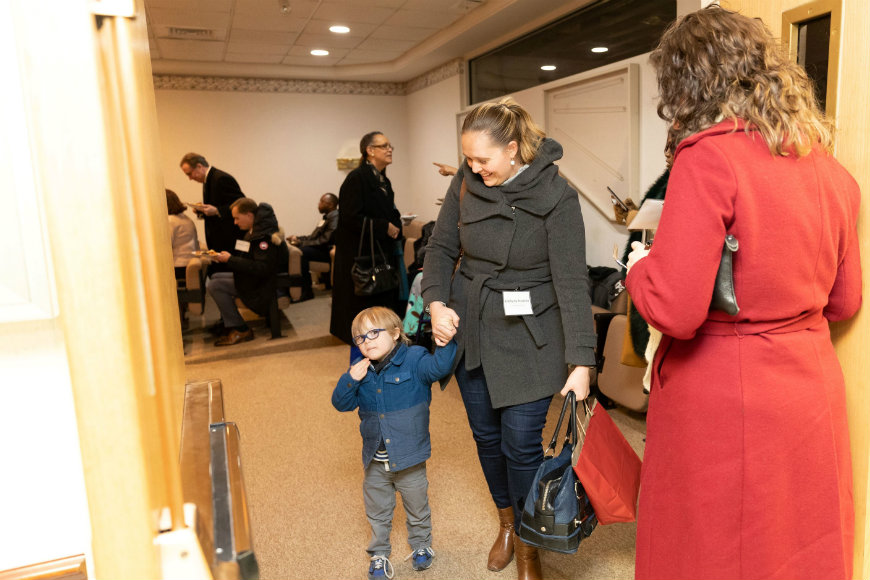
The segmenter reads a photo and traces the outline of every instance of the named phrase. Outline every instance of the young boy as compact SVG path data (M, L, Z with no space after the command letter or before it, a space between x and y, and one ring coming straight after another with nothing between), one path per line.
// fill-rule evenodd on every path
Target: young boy
M402 331L402 322L392 310L380 306L361 311L352 322L352 335L364 358L354 363L339 380L332 395L332 403L338 411L351 411L357 408L361 422L360 431L363 437L362 458L365 471L363 491L366 513L372 529L372 538L367 551L370 557L368 579L376 580L393 577L392 565L388 558L391 551L390 538L396 491L400 492L407 517L408 540L413 551L410 556L414 570L424 570L430 567L435 555L431 547L431 514L428 502L428 483L425 463L431 454L429 431L429 410L432 383L446 376L451 369L456 351L455 340L431 354L420 346L408 346L409 341Z

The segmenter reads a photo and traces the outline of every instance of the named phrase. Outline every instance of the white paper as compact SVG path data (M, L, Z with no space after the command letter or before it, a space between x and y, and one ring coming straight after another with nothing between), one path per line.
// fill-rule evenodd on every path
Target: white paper
M238 239L240 240L236 240L235 250L242 252L248 252L250 249L250 243L249 241Z
M533 311L529 291L506 291L502 293L503 295L503 303L506 316L513 316L532 315Z
M664 201L651 199L644 201L638 212L627 227L628 231L649 230L653 230L657 229L661 217Z

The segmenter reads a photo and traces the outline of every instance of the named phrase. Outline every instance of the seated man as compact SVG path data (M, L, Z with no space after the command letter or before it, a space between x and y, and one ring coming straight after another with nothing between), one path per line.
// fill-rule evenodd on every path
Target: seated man
M300 248L302 252L301 265L301 274L304 278L301 300L313 298L312 283L309 267L310 261L330 263L330 251L334 243L333 237L338 225L338 197L331 193L326 193L319 199L318 210L323 217L309 236L291 236L286 239L292 244ZM326 287L330 286L327 278Z
M219 308L225 329L221 337L215 342L215 346L233 345L254 339L253 331L248 327L235 304L235 298L239 297L249 309L262 316L268 315L271 301L276 299L276 274L288 269L289 253L272 207L266 203L258 204L249 198L242 198L235 201L230 207L234 222L245 234L244 238L237 241L233 253L223 251L213 257L215 261L225 264L229 272L216 272L207 282L207 290Z

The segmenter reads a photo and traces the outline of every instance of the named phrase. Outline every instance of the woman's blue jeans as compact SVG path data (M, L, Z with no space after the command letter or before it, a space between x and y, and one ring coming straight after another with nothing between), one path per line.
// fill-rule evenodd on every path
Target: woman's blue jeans
M542 435L552 396L526 403L496 409L492 407L485 375L482 367L467 371L463 357L459 362L455 374L465 406L469 422L477 448L479 458L492 498L499 509L513 507L517 527L536 471L543 460Z

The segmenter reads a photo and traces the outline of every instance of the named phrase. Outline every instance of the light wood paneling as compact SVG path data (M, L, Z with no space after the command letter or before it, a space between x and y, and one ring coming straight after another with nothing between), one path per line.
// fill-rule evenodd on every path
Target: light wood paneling
M862 204L858 223L865 290L870 288L870 186L870 149L867 144L870 130L870 21L866 0L842 0L839 71L835 122L838 128L836 156L858 181L862 191ZM856 525L854 579L870 579L870 521L868 517L868 503L870 499L870 392L868 388L870 340L870 315L866 306L852 320L832 325L832 334L846 379L850 432L851 436ZM781 35L782 14L805 3L799 0L722 0L722 6L750 16L761 17L777 37Z
M28 3L14 1L12 15L22 73L18 89L25 104L36 185L45 200L46 224L58 294L58 306L67 350L91 524L93 570L88 571L94 578L160 578L162 570L154 542L163 508L169 508L174 529L183 528L178 460L178 436L184 379L183 358L159 155L154 98L144 14L139 0L137 18L97 18L88 12L89 3L53 0L39 11Z
M88 580L87 571L84 555L74 556L17 568L0 572L0 580Z

